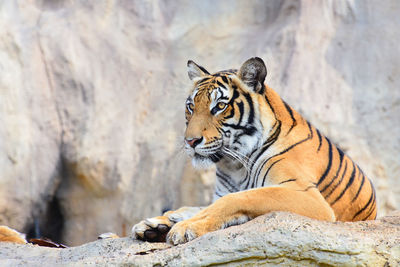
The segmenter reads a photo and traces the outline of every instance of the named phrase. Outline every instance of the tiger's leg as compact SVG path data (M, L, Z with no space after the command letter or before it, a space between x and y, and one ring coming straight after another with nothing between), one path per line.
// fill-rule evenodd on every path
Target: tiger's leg
M153 242L166 242L166 236L168 232L174 224L181 221L186 220L192 217L202 209L202 207L182 207L177 210L165 212L162 216L155 217L146 219L133 226L132 231L132 237L136 239Z
M28 243L26 242L24 234L22 234L13 229L10 228L6 226L2 226L1 224L0 229L0 242L11 242L21 244L23 244Z
M189 219L178 223L172 227L167 236L167 242L175 245L187 242L196 238L206 233L227 227L231 225L240 224L259 216L274 211L286 211L295 213L316 219L330 221L335 221L335 216L333 211L318 190L315 188L305 191L282 187L265 187L229 194L221 198Z

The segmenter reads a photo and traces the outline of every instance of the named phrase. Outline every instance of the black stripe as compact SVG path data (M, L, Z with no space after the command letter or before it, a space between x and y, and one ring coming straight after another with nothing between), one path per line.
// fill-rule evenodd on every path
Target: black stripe
M218 101L223 100L229 100L229 98L223 94L223 92L219 86L217 89L220 94L220 97L217 99Z
M374 201L376 206L376 194L375 189L370 180L369 182L371 187L373 191L374 197ZM375 217L376 219L376 214Z
M318 129L316 129L319 140L319 145L317 151L318 152L319 152L322 144L322 139L321 134Z
M353 170L349 180L344 189L339 196L335 199L331 205L334 205L344 194L351 185L353 183L355 175L356 169L354 165L354 162L353 165Z
M360 173L360 175L362 175L361 185L360 186L356 194L352 200L353 203L357 198L359 196L359 192L360 193L365 181L365 176L361 170L359 168ZM360 168L358 166L356 167Z
M376 208L376 197L375 190L372 184L371 185L373 196L372 205L370 206L368 214L363 220L367 219Z
M236 192L233 188L228 186L228 185L225 181L221 180L219 180L222 185L224 188L225 189L229 192L232 193Z
M368 201L365 206L361 209L353 216L352 220L353 220L359 215L370 205L372 201L375 196L374 192L372 190L371 195ZM371 186L372 188L372 185Z
M215 153L209 156L211 160L215 163L219 162L222 158L222 155L218 152L216 153Z
M237 140L236 139L233 143L235 144L236 143L240 145L242 145L242 143Z
M231 182L231 178L227 175L219 170L217 170L216 174L218 178L221 178L223 182L224 181L227 184L232 188L236 190L236 191L240 191L239 190L236 185Z
M215 190L215 194L220 197L222 197L224 196L220 194L216 191Z
M243 126L231 124L226 123L222 122L222 125L226 127L230 127L237 130L241 130L247 135L251 136L258 130L253 126Z
M342 166L344 154L343 151L337 148L338 152L339 152L340 162L339 166L335 175L325 187L321 190L319 191L322 193L328 188L329 188L334 181L335 181L338 176Z
M225 85L223 84L219 81L217 81L217 84L221 87L225 88L226 89Z
M240 125L241 122L243 117L244 111L244 106L243 102L238 102L237 105L239 109L239 113L240 115L238 124Z
M267 103L271 109L274 114L274 115L276 119L276 114L274 109L270 103L269 99L268 99L267 95L265 95L265 99Z
M235 113L235 110L234 105L233 105L229 115L228 115L225 117L224 118L225 120L229 119L233 117Z
M249 112L248 123L251 124L253 123L254 119L254 108L252 99L250 95L246 93L244 93L244 95L249 105Z
M324 138L327 140L329 146L328 155L328 163L326 168L324 172L320 178L319 179L317 183L317 185L320 185L326 177L328 174L331 168L332 164L332 145L329 139L328 138Z
M283 181L278 184L283 184L284 183L297 181L297 179L290 179Z
M361 220L364 221L369 217L370 217L373 212L375 211L376 207L376 205L372 206L375 208L371 209L371 210L366 217L365 217ZM376 217L375 215L375 217L374 220Z
M263 95L266 89L265 85L263 83L262 86L261 91L260 89L258 93L262 95Z
M209 101L211 101L211 94L206 94ZM205 89L204 92L207 92ZM213 89L215 89L214 87Z
M228 101L228 105L232 105L235 99L239 97L239 94L237 90L234 90L233 95L229 102Z
M294 117L292 109L285 101L283 101L284 105L290 116L292 120L292 124L290 128L286 134L287 136L291 131L297 124L297 122Z
M225 135L229 135L227 134L231 132L228 130L225 131L224 129L220 128L216 128L218 132L222 135L224 134Z
M216 88L216 89L218 92L218 94L219 92L222 97L223 95L223 93L220 87Z
M341 178L337 184L333 187L329 193L325 196L323 197L326 199L332 194L341 183L343 180L347 170L347 160L345 163L345 167L342 175Z
M198 87L208 82L211 78L209 77L205 77L207 78L204 78L197 82L197 84L196 84Z
M196 64L204 73L210 75L210 73L203 67Z
M225 76L221 76L222 80L226 83L229 84L228 78Z
M369 209L367 216L365 216L362 220L364 221L365 220L375 211L376 207L376 203L375 199L376 201L375 191L373 191L373 197L372 204Z
M219 183L216 183L215 186L215 193L220 192L218 193L223 194L224 191L226 191L226 188L225 187L221 187L223 186ZM221 197L224 195L218 195Z
M313 132L311 124L307 121L307 124L309 128L311 138L312 136L313 138Z
M245 134L251 136L255 134L256 131L257 133L257 129L255 127L251 126L249 127L245 127L244 132Z
M284 159L285 158L280 158L282 159L279 159L271 164L267 170L263 178L263 180L261 185L264 186L265 180L270 170L275 164Z

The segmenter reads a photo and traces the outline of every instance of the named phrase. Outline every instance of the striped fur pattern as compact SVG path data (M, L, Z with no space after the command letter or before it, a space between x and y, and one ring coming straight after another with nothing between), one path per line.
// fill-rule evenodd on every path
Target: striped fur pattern
M277 93L263 83L267 72L263 61L259 58L252 58L245 62L239 70L229 70L210 74L207 70L191 61L188 62L189 76L194 82L193 89L186 101L186 112L187 126L185 134L186 150L191 157L194 166L201 168L216 164L217 168L217 178L213 204L203 209L191 218L170 225L171 229L166 237L168 242L175 244L183 243L211 231L242 223L260 215L273 211L287 211L317 219L332 221L354 221L375 219L377 214L376 197L374 187L357 164L318 130L279 97Z

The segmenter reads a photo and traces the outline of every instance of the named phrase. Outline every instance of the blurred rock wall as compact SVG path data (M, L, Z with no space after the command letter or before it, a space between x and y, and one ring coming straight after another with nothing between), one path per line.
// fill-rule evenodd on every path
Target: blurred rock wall
M0 224L7 224L21 231L31 231L35 219L44 231L54 228L64 243L75 245L95 239L98 233L110 231L128 235L132 224L145 217L158 215L164 210L185 205L205 205L210 202L213 180L213 172L199 173L192 170L182 150L182 137L184 129L184 102L190 83L186 71L186 61L191 58L211 71L238 67L249 57L258 56L265 60L268 70L267 83L281 94L283 98L349 154L373 181L377 189L380 215L400 207L400 48L400 1L308 1L304 0L258 1L237 0L205 1L126 1L31 0L31 1L0 1Z

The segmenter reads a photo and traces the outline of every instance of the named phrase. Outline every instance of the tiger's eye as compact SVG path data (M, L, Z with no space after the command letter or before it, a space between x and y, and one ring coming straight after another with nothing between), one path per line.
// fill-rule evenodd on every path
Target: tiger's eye
M222 110L223 109L225 108L226 104L222 102L219 102L217 105L218 109Z

